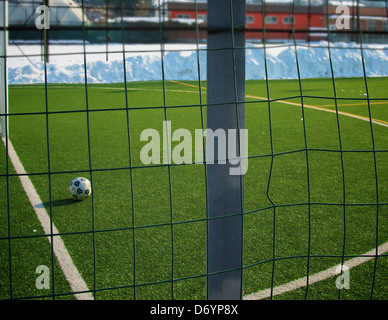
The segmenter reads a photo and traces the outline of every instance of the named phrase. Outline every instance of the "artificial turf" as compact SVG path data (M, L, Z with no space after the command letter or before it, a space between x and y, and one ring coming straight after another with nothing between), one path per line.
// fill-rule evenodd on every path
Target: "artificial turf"
M204 164L169 165L145 165L140 160L140 152L146 142L140 140L141 131L150 128L163 132L163 120L171 121L172 131L182 127L193 132L206 126L206 81L156 82L126 83L81 85L43 85L16 85L9 88L10 138L41 199L62 237L76 266L97 299L206 299L206 173ZM368 97L364 78L341 79L320 79L246 81L245 121L248 132L249 163L244 180L243 290L248 294L318 272L365 252L387 241L388 235L388 128L343 115L281 103L285 101L335 110L380 120L384 124L388 119L386 94L387 78L368 78ZM55 259L49 244L37 220L10 162L6 160L5 148L1 146L0 178L1 188L0 198L1 298L43 296L58 295L62 298L74 298ZM375 278L372 299L387 299L387 257L383 256L366 264L351 270L350 290L341 290L340 299L362 299L371 297L373 274ZM303 288L275 298L316 299L337 299L339 292L332 279ZM70 199L67 188L71 180L78 176L86 176L93 184L92 197L82 202L75 202ZM37 265L47 265L53 273L54 286L49 290L36 290ZM263 99L268 96L276 101L269 103Z

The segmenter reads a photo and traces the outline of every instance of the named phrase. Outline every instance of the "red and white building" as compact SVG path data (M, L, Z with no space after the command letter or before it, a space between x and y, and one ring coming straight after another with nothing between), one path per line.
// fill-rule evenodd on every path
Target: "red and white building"
M324 25L323 16L324 11L323 7L311 6L312 7L300 6L295 6L294 10L290 4L266 4L265 9L265 20L263 26L263 13L261 4L246 4L246 28L250 30L246 34L246 39L263 39L263 31L264 27L266 31L265 35L266 39L286 39L291 35L290 30L306 31L294 33L296 39L305 39L314 35L307 31L310 29L322 29ZM183 19L196 19L204 24L207 22L207 3L198 2L196 6L194 2L169 2L164 4L160 11L162 15L170 20Z
M285 40L289 39L304 40L316 40L325 39L327 36L328 22L330 30L334 29L336 20L341 14L336 12L337 6L293 6L292 3L269 3L265 4L264 24L263 21L263 5L246 3L246 39L261 41L264 37L268 40ZM196 21L205 26L207 22L207 2L180 2L168 1L163 4L159 12L163 15L165 19L172 20L190 19L192 21ZM360 25L363 31L388 31L388 22L386 10L379 8L372 8L363 6L359 8L360 21ZM354 24L356 8L350 8L350 12L352 21L350 30L355 30L355 22ZM200 32L200 38L206 38L206 32Z

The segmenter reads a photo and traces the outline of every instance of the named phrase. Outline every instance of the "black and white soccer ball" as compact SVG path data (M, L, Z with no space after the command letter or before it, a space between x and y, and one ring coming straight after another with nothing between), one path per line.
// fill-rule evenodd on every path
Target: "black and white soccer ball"
M92 191L91 186L91 184L89 180L83 177L78 177L73 180L72 180L70 185L69 188L69 192L73 199L78 200L83 200L90 196Z

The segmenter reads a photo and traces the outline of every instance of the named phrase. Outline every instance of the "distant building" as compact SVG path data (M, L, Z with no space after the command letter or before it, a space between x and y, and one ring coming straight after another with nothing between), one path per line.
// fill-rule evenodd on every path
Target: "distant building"
M385 1L349 0L329 0L329 6L317 4L328 2L324 0L282 0L274 1L248 0L246 6L246 40L251 41L263 41L263 39L271 41L296 40L306 41L321 40L327 40L330 32L330 41L359 41L358 26L363 34L362 42L387 42L388 36L388 30L387 5ZM157 1L162 4L154 9L155 17L136 17L126 16L122 19L120 11L107 12L104 6L89 6L83 11L78 0L48 0L50 11L50 24L53 28L48 33L49 40L85 40L91 42L111 42L142 43L177 42L205 42L207 35L207 0L187 1ZM18 39L23 40L42 40L42 32L33 27L37 16L36 9L44 1L32 0L9 0L9 23L10 29L9 36L10 40ZM349 30L337 30L336 22L339 17L349 19L350 23ZM85 34L75 28L66 30L66 26L81 26L85 23ZM341 5L345 5L350 10L346 14L335 11ZM125 27L125 32L121 33L121 27ZM88 19L87 15L92 19L93 23ZM91 13L95 14L94 18Z
M348 19L349 23L349 33L339 34L335 34L335 41L341 41L356 40L360 29L361 32L370 31L371 33L363 34L363 42L385 42L385 39L388 39L388 35L383 33L388 31L388 22L387 11L380 9L382 8L375 5L373 7L363 6L364 7L349 6L349 14L342 13L341 15L336 12L336 6L328 6L327 11L329 26L329 30L336 30L336 22L339 17ZM376 3L376 1L369 1L372 3ZM373 32L377 32L374 35ZM325 25L326 28L327 23Z
M291 38L291 31L296 30L292 37L296 39L315 39L321 37L309 32L310 30L322 29L324 25L324 21L323 17L324 9L322 6L294 6L290 3L275 4L271 3L265 5L265 18L263 26L263 4L246 3L246 28L249 29L246 34L246 39L251 40L259 40L263 39L264 35L262 31L263 27L267 30L265 34L266 39L284 39ZM207 22L207 3L203 3L183 2L165 2L160 11L165 18L172 19L198 19Z
M72 0L49 0L48 4L50 16L50 30L47 37L51 40L82 40L82 32L71 30L55 30L55 27L77 26L81 27L83 24L87 26L90 22L79 4ZM23 40L36 41L38 40L43 41L43 33L35 27L36 20L42 12L36 12L37 7L43 4L43 1L31 0L8 0L8 23L10 28L9 35L10 41L18 40L25 41Z
M56 26L77 25L82 25L83 21L87 25L89 22L87 17L83 14L82 9L79 4L72 0L49 0L50 16L50 25ZM8 0L8 17L9 25L34 25L36 18L38 15L35 11L37 7L43 4L43 1L36 1L32 0L28 1L16 0Z
M331 40L336 41L352 41L356 40L357 36L354 32L359 24L362 32L369 31L388 32L388 24L387 11L381 9L383 1L366 1L346 0L348 1L335 0L329 1L329 6L323 5L317 5L319 1L298 0L294 2L286 0L282 1L265 1L265 7L261 1L251 1L246 3L246 39L260 41L265 37L266 40L285 40L289 39L304 40L316 40L327 39L328 35L328 28L332 33ZM169 1L162 4L159 11L162 16L167 20L172 19L196 19L207 22L207 2L179 1ZM335 12L339 5L349 5L350 14L348 18L351 20L351 27L347 34L345 29L342 34L336 33L336 19L342 15ZM388 37L383 34L368 35L363 36L363 41L370 42L384 42ZM265 10L264 24L263 22L263 6ZM358 23L358 14L360 18Z

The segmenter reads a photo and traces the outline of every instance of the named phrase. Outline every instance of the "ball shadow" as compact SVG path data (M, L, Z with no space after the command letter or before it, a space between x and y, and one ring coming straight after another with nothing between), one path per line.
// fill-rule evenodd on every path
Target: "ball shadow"
M54 200L51 201L51 207L58 207L70 205L71 205L77 202L72 199L68 198L64 199ZM46 209L50 208L50 201L49 201L42 203L35 206L37 208L46 208Z

